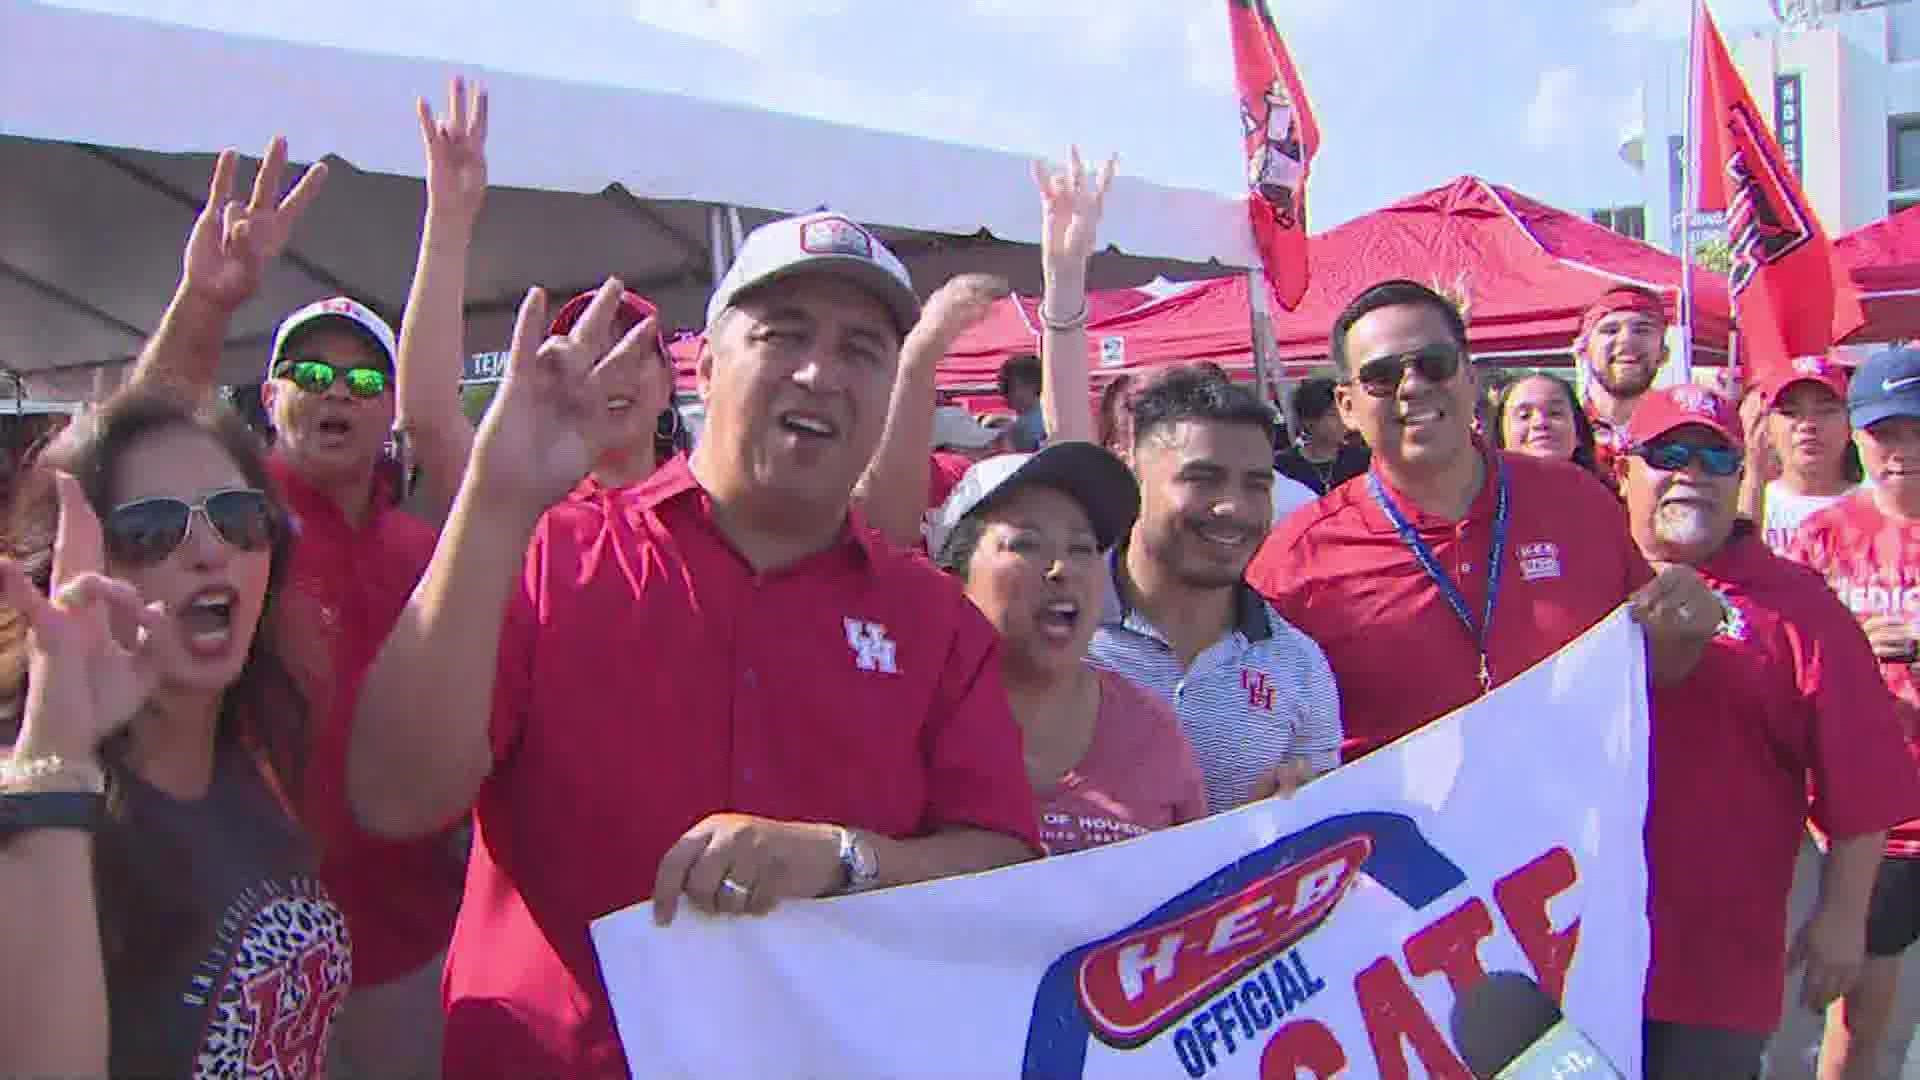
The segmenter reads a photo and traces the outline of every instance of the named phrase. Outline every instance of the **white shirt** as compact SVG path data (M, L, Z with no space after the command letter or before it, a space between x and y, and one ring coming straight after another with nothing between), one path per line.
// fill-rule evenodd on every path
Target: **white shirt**
M1803 521L1814 513L1838 501L1857 489L1852 486L1838 495L1806 495L1797 493L1788 488L1783 481L1776 479L1767 484L1764 497L1764 512L1763 535L1767 547L1776 554L1784 554L1789 543Z

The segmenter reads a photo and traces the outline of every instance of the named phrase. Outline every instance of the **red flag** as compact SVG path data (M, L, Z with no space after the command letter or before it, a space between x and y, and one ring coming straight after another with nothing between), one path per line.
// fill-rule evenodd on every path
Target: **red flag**
M1263 267L1278 302L1289 311L1299 303L1308 283L1306 196L1309 167L1319 143L1319 132L1301 82L1276 28L1266 0L1227 0L1248 168L1250 220Z
M1762 114L1757 110L1703 2L1696 10L1694 129L1699 133L1699 153L1692 158L1698 171L1697 209L1725 212L1733 262L1729 282L1737 313L1740 352L1753 376L1762 378L1789 369L1795 357L1822 354L1865 322L1859 299Z

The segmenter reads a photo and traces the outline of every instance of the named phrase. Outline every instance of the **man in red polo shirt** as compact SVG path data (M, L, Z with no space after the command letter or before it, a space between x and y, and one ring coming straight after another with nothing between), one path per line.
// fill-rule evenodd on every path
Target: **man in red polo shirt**
M1664 682L1685 677L1718 624L1720 605L1690 569L1669 568L1656 577L1630 541L1617 499L1577 465L1487 450L1471 436L1476 394L1460 312L1434 291L1411 281L1390 281L1363 291L1335 321L1331 353L1341 379L1336 396L1343 419L1373 450L1370 471L1295 512L1270 534L1247 571L1247 581L1324 650L1339 687L1345 731L1343 757L1351 761L1474 699L1541 661L1629 600L1647 633L1654 678Z
M711 301L699 365L708 423L698 448L598 507L560 501L594 461L588 373L615 345L608 330L620 284L610 281L568 336L539 340L544 304L536 293L520 311L507 381L482 427L468 472L427 575L365 682L351 749L349 798L367 826L395 836L426 834L474 807L476 842L447 975L446 1075L465 1077L627 1076L587 923L650 896L658 919L671 922L681 902L720 915L766 912L775 902L988 869L1030 856L1038 833L1018 735L998 673L998 635L951 581L920 558L895 550L849 511L850 494L881 436L902 340L919 311L904 266L862 226L822 212L772 223L752 232Z
M269 354L260 393L275 437L268 465L298 531L289 583L317 617L298 625L304 641L324 648L333 700L315 714L301 818L323 848L322 877L347 918L354 951L354 993L338 1020L329 1064L335 1076L428 1076L437 1062L437 982L459 899L460 871L451 836L402 843L381 840L353 827L344 796L345 751L353 690L428 563L436 537L432 527L398 509L391 478L377 467L395 422L396 341L392 330L376 313L349 298L338 297L308 305L282 321ZM217 161L208 201L189 237L179 289L135 367L131 381L167 385L194 396L212 392L232 314L257 290L264 269L285 247L294 222L317 191L325 166L311 166L283 199L279 195L287 154L283 139L270 146L247 203L230 200L236 161L230 150Z
M1920 777L1908 763L1894 703L1852 618L1818 576L1769 552L1751 522L1735 517L1743 462L1742 425L1734 403L1695 384L1646 394L1629 424L1627 502L1635 540L1649 560L1695 567L1727 605L1719 629L1690 677L1655 692L1647 836L1652 946L1646 1000L1647 1077L1654 1079L1757 1076L1766 1039L1780 1021L1780 990L1790 963L1804 965L1802 1001L1818 1010L1851 988L1865 960L1868 906L1887 829L1920 809ZM1787 950L1781 943L1798 846L1810 812L1813 821L1831 841L1822 870L1818 904Z
M1619 489L1627 470L1627 425L1638 402L1650 390L1669 353L1665 340L1668 320L1666 304L1656 293L1644 287L1621 285L1605 293L1584 312L1574 350L1587 375L1585 408L1595 433L1597 468Z

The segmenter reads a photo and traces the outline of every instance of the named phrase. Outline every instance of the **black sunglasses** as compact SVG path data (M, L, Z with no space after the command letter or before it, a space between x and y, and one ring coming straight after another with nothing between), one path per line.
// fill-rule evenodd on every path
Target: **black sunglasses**
M314 360L286 360L275 369L276 377L288 378L303 390L315 393L323 393L330 389L338 379L345 377L350 394L358 398L376 398L386 391L390 380L387 372L378 368L365 367L339 368L326 362Z
M1742 465L1740 453L1729 446L1703 446L1674 441L1660 441L1640 446L1632 452L1654 468L1662 471L1677 472L1687 470L1696 459L1704 472L1711 476L1726 477L1736 474Z
M153 565L167 558L186 541L196 511L225 543L245 551L259 551L269 546L275 534L271 504L264 492L254 489L230 489L210 493L195 503L171 497L155 497L130 502L112 509L103 525L108 554L117 562L140 566Z
M1409 368L1416 368L1424 379L1437 383L1448 381L1460 371L1464 356L1462 350L1452 344L1437 343L1404 353L1375 357L1360 365L1352 381L1359 383L1369 394L1378 397L1386 397L1396 393Z

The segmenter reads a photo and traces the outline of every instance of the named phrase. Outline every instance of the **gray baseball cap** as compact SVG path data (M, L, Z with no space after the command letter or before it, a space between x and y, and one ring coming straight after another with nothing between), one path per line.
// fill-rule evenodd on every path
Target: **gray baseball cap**
M1047 446L1036 453L999 455L974 464L962 477L928 528L928 550L938 557L951 531L966 517L986 509L1025 483L1052 487L1072 497L1085 509L1100 550L1109 550L1130 531L1140 508L1139 485L1126 465L1105 449L1088 442L1063 442Z
M835 212L823 211L769 222L748 234L735 259L711 297L707 311L707 325L710 329L720 316L742 293L801 273L814 272L837 274L878 298L888 309L902 338L914 326L920 315L920 302L904 264L868 229Z

